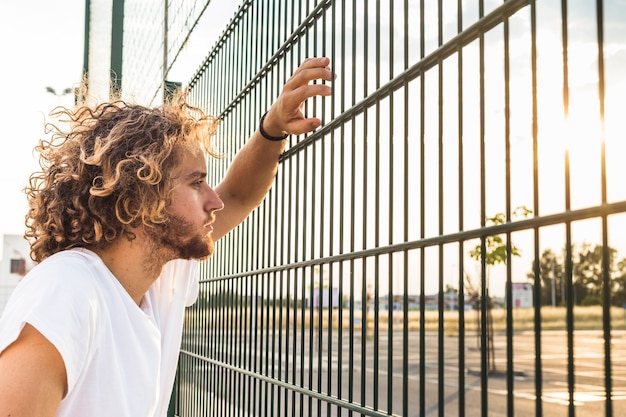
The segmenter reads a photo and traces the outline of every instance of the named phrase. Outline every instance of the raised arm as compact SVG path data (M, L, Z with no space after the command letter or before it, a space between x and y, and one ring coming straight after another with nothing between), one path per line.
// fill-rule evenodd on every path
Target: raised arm
M285 140L270 140L263 136L258 128L246 144L238 151L223 180L215 189L224 203L224 209L216 213L213 235L214 240L221 238L245 219L253 209L257 207L265 197L271 186L277 170L279 157L285 146ZM318 118L306 118L302 111L303 104L308 99L315 96L328 96L331 92L330 86L323 84L310 84L314 80L332 81L333 77L328 57L306 59L286 83L280 95L270 108L262 122L262 127L266 136L279 138L286 134L303 134L314 130L322 124Z

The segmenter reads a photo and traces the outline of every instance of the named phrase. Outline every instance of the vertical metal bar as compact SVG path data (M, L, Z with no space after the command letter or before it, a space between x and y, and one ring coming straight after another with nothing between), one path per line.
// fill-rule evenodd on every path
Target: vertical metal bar
M261 352L263 352L264 363L261 361L260 373L264 375L269 375L269 357L271 356L269 339L270 331L270 275L267 273L261 273L262 280L261 289L262 293L261 297L262 307ZM263 238L262 243L265 262L263 268L269 267L270 247L271 243L269 219L271 218L271 205L264 201L263 208L264 215L263 224ZM262 415L269 415L269 397L268 393L269 389L269 385L267 381L261 382L261 392L265 394L260 405L263 409ZM267 91L267 78L265 78L265 91Z
M238 300L237 305L238 327L236 332L237 336L237 366L241 369L245 369L245 347L247 344L247 339L245 325L245 317L247 314L245 291L243 284L245 278L239 276L236 281ZM238 62L238 68L237 77L239 89L246 84L245 66L247 65L247 59L243 58L243 51L246 50L247 32L246 19L247 21L247 12L241 15L238 26L239 48L237 54L241 56ZM244 96L242 100L239 104L239 113L244 117L239 117L235 126L235 131L233 136L244 136L246 131L245 128L245 120L248 119L247 114L248 97ZM241 415L244 409L245 399L245 376L239 372L236 385L237 397L236 403L237 416ZM243 224L236 229L237 234L236 243L236 253L245 254L245 245L243 237ZM245 264L245 255L238 258L238 272L243 272L243 264Z
M285 331L285 363L284 378L286 382L296 383L296 364L292 363L292 377L290 382L290 364L292 357L296 356L295 343L295 336L297 305L294 290L294 299L292 304L292 291L291 287L292 277L292 270L286 272L286 286L285 290L286 304ZM281 263L289 263L295 261L292 258L292 230L294 223L293 195L294 186L293 181L294 174L293 169L293 158L285 162L287 166L283 168L283 172L286 172L286 179L283 175L283 184L285 184L282 205L283 216L286 220L285 235L285 246L282 252ZM289 75L287 71L287 65L288 59L285 57L282 61L282 84L285 83ZM294 326L294 334L290 351L291 331L291 324L292 320L291 311L293 308L294 314L293 320ZM295 416L294 403L294 395L291 395L291 402L292 407L290 415ZM289 10L285 6L285 26L287 26L289 19ZM291 27L293 27L293 5L291 11ZM285 401L288 402L288 391L285 394ZM288 408L286 404L284 413L288 414ZM289 33L293 32L292 28Z
M338 225L338 246L337 250L339 254L344 254L344 224L345 202L345 182L344 178L345 168L345 122L340 125L339 138L339 164ZM339 306L338 313L337 348L337 398L343 398L343 352L344 300L344 262L339 262L338 291ZM340 45L341 57L337 60L337 53L335 45L337 44L336 34L337 20L336 14L337 6L333 6L333 10L332 19L333 21L331 61L334 69L338 67L342 74L345 70L346 40L346 0L341 0L339 5L340 9L340 30L339 28L340 37L339 41ZM340 105L339 113L343 113L345 109L345 82L341 82L339 95ZM333 100L331 110L331 119L335 119L336 113L335 100ZM332 86L332 96L334 97L337 93L336 85L333 81ZM336 414L341 415L341 410L338 406ZM353 325L348 316L348 318L351 327ZM334 142L335 138L333 133L332 142ZM336 73L337 69L332 72Z
M251 370L255 370L256 349L255 348L256 332L254 325L256 318L256 312L254 311L256 304L255 298L256 296L253 285L254 277L249 276L246 277L247 287L247 293L249 301L248 306L249 314L245 316L247 322L249 316L249 323L247 326L249 334L249 342L244 347L244 356L247 352L247 369ZM246 410L248 415L252 415L254 400L254 380L251 378L247 378L246 401L247 408ZM248 240L249 243L252 240Z
M299 157L295 161L291 160L290 167L296 179L295 184L292 188L294 195L295 206L293 210L295 214L293 220L295 240L299 244L294 246L291 256L295 263L298 258L298 246L301 246L297 237L299 229L296 225L300 217L299 200ZM293 285L293 296L294 300L293 315L293 341L292 350L295 357L297 357L298 337L298 299L299 295L298 290L298 277L298 270L292 272L294 282ZM289 77L294 69L294 58L295 54L292 48L289 54L291 58L289 68L284 77ZM294 359L293 368L293 383L297 384L298 366ZM292 415L295 416L296 403L297 397L295 391L292 394ZM292 8L292 23L295 17L295 13ZM300 375L304 372L302 366L300 366ZM300 365L304 362L300 359ZM290 142L293 142L293 137Z
M312 275L309 279L309 286L310 288L307 301L309 310L308 315L309 322L308 325L308 339L307 346L309 347L308 358L308 387L312 390L312 384L313 356L312 352L313 344L313 328L314 324L313 315L313 283L311 279ZM306 248L308 215L309 207L305 207L303 211L303 241L303 259L307 259ZM308 169L308 148L305 148L303 154L303 171L305 178L307 175ZM303 195L308 197L308 182L304 180L303 189ZM304 308L307 297L305 288L303 285L303 294L302 299ZM307 406L308 404L308 414L311 415L311 397L308 397ZM304 333L302 343L304 356ZM303 273L306 283L306 268ZM303 312L303 320L304 318L304 310Z
M388 257L388 302L387 361L387 412L391 414L394 408L393 394L394 386L394 372L393 363L396 353L394 350L394 331L395 299L394 276L395 272L393 267L394 261L394 253L390 253ZM392 116L389 121L389 136L388 140L389 148L389 163L388 170L389 174L388 193L388 245L393 244L394 218L394 170L394 121ZM393 79L394 73L394 6L395 1L391 0L389 4L389 42L388 46L389 50L389 79ZM390 94L389 99L389 114L394 115L394 94Z
M236 352L237 352L235 363L238 368L243 369L245 368L245 355L244 351L245 347L245 325L244 316L246 315L245 302L245 297L243 285L243 278L236 278L236 293L238 298L236 312L237 310L237 327L234 334L237 336ZM243 403L244 399L244 377L240 372L237 379L236 388L237 393L236 398L236 409L238 410L237 415L240 415L244 405Z
M277 363L279 367L278 374L280 376L280 340L278 350L276 346L277 332L277 278L278 273L282 278L282 271L279 272L272 272L269 276L269 284L272 291L272 295L268 302L272 304L271 333L271 343L267 345L269 349L271 344L271 369L267 374L274 380L277 376L275 370ZM279 173L275 177L273 186L271 189L268 201L273 201L270 205L270 214L269 221L273 226L269 238L268 247L273 248L272 253L274 259L270 262L270 266L274 266L278 264L278 198L278 183ZM267 107L271 106L273 97L276 93L278 83L279 69L278 64L274 63L267 77L269 85L266 89L270 96L266 98ZM271 9L271 24L272 28L268 32L271 36L274 42L278 41L279 27L277 6L280 6L280 2L273 2ZM269 414L278 414L275 407L280 405L281 401L276 401L276 392L277 388L274 384L270 384L270 401ZM273 48L268 51L270 56L273 55ZM278 395L280 398L280 390L278 387ZM279 303L281 311L283 306ZM268 45L274 45L274 43L268 43ZM268 327L268 338L270 331Z
M603 243L602 266L603 283L602 287L603 295L603 325L604 347L604 362L605 404L605 413L608 417L613 415L612 391L611 332L611 249L608 244L608 222L607 215L602 215L602 237ZM596 17L598 60L598 92L601 146L601 199L603 205L607 203L607 186L605 128L605 80L604 57L604 15L603 0L596 0Z
M244 319L245 327L247 331L246 343L244 345L244 358L247 358L247 369L252 369L252 361L253 355L252 344L255 338L253 321L256 317L256 313L253 309L256 307L255 296L252 287L252 281L255 277L247 276L243 278L246 289L246 294L248 301L246 304L247 315ZM253 267L253 248L251 234L252 225L254 224L254 214L246 220L242 241L242 246L245 250L244 265L245 270L251 270ZM252 387L252 378L246 376L245 383L244 401L246 405L246 410L248 414L252 412L252 400L253 396ZM246 98L245 123L245 132L250 132L250 118L254 113L254 97L251 92ZM252 24L252 19L253 7L251 6L247 14L248 18L248 32L250 35L247 42L249 50L253 50L253 42L252 35L254 32L254 27Z
M224 363L226 360L228 346L227 348L227 306L228 295L226 290L227 286L227 282L224 280L219 280L218 283L220 304L218 306L218 314L220 318L218 328L219 330L220 346L219 352L217 358L220 362ZM223 367L218 367L219 369L220 381L226 381L228 386L228 371ZM225 403L223 400L220 404L223 413L223 407L225 407ZM225 389L224 394L227 398L227 389ZM221 261L225 263L225 260Z
M379 359L380 351L379 340L380 280L380 256L376 254L375 259L374 275L375 279L374 284L374 350L373 397L373 410L379 410ZM374 240L375 247L379 247L380 243L380 168L380 101L378 100L375 106L375 159L374 224L375 222L374 231L375 235ZM377 63L381 63L380 26L380 1L377 0L375 6L375 58ZM375 88L377 91L380 87L380 65L375 66ZM363 165L367 166L367 162Z
M301 371L300 378L300 386L304 388L305 352L305 325L306 283L305 270L301 268L302 280L300 280L302 286L301 293L301 325L300 346L301 344L300 367ZM301 247L301 260L306 259L306 236L307 210L306 206L303 206L301 215L302 221L302 239L295 238L297 242L302 242ZM303 152L299 154L297 161L298 172L301 173L303 178L307 175L307 148ZM304 416L304 394L300 393L300 417ZM302 57L302 44L298 42L297 62L300 62ZM306 199L307 193L306 180L302 185L302 192L303 200ZM302 6L302 1L299 2L299 9L301 12ZM309 363L309 373L312 368ZM308 326L312 325L311 319ZM300 198L295 199L298 203ZM298 191L300 183L298 181ZM303 161L301 169L301 160Z
M367 381L366 375L367 355L367 332L369 325L369 295L366 270L367 258L363 258L362 279L362 316L361 349L361 403L364 407L367 403L366 399L367 397L366 391ZM362 211L363 215L361 229L362 227L362 249L366 249L368 232L367 224L368 204L368 189L367 172L368 150L367 142L368 132L368 112L366 107L363 112L363 165L362 174L363 178ZM369 0L365 0L363 4L364 8L363 15L363 85L363 94L367 96L368 66L368 22L368 9Z
M285 380L287 380L288 364L288 324L284 321L285 305L288 300L285 300L285 279L286 271L279 271L279 276L278 329L278 359L275 363L278 367L275 377L279 379L283 378L283 356L285 357ZM284 173L284 162L283 164L280 176L276 175L276 182L280 181L280 203L277 199L275 204L278 212L279 204L281 208L280 213L280 227L277 222L276 228L274 248L275 252L275 265L282 265L289 261L285 259L285 249L283 245L278 245L279 240L282 242L289 242L289 236L285 236L285 230L289 227L286 223L287 216L285 208L287 198L286 181ZM285 391L279 387L276 401L278 410L274 413L279 414L286 414L286 406L283 410L283 402L282 395ZM281 85L284 79L281 75L280 66L278 62L275 68L276 74L276 79L275 90L279 91ZM278 4L279 10L277 13L280 19L280 11L282 7L282 1ZM289 312L287 308L286 315L288 320ZM283 355L283 344L284 342L285 354ZM274 296L274 303L277 297ZM282 237L278 232L282 232ZM285 24L282 21L281 26Z
M464 86L463 81L463 48L457 49L457 75L458 105L457 109L458 129L457 145L458 149L458 194L459 208L458 213L459 231L464 231L464 167L463 158L464 154L463 139L464 128L463 107L463 100L464 96L463 91ZM458 283L459 289L458 293L459 297L459 329L458 348L459 366L458 373L459 387L465 387L465 319L464 256L464 243L462 240L459 244L459 274ZM463 0L457 0L457 33L461 33L463 29ZM459 417L465 415L465 389L459 389L458 412Z
M227 363L232 366L236 366L238 354L235 342L237 336L236 319L237 315L236 310L237 297L235 292L236 278L232 278L227 280L229 291L229 298L227 332L229 357ZM235 409L236 399L238 395L236 387L239 373L228 368L228 408L230 415L233 415L230 410Z
M349 315L350 319L349 336L349 360L348 371L349 389L348 399L351 404L354 399L354 380L355 352L354 348L355 332L354 326L356 321L355 312L356 292L355 285L355 262L352 257L349 262L350 267L349 272L350 281L349 283L350 303L349 307L350 311ZM352 156L351 167L351 201L350 199L351 212L354 213L356 197L355 196L355 160L354 153L356 140L355 131L355 120L352 116L351 143L351 152ZM350 221L350 249L353 253L355 246L355 240L354 236L355 228L354 221ZM352 410L349 410L349 416L352 417ZM363 315L360 323L363 327Z
M507 397L507 416L514 416L514 372L513 349L513 305L512 282L512 273L511 256L512 252L511 235L507 232L506 245L506 270L505 298L506 306L506 329ZM510 138L510 73L509 28L509 20L506 16L503 23L504 49L504 106L505 130L504 134L505 144L506 206L506 215L507 221L511 221L511 174L510 153L511 149Z
M409 396L408 385L409 380L408 376L409 362L408 340L409 336L408 330L408 298L409 294L408 283L408 250L403 251L403 281L402 285L403 303L402 349L402 416L409 416L408 400ZM409 83L405 80L403 88L404 92L403 133L403 153L404 157L403 164L404 181L403 200L404 204L403 211L403 241L408 241L409 235L408 225L409 219L409 116ZM403 15L403 69L406 70L409 65L409 4L408 0L404 0Z
M228 317L226 323L227 327L226 340L226 345L228 353L228 364L234 365L236 348L232 339L236 333L235 324L235 301L234 278L229 278L227 282L229 302L226 311ZM237 41L236 32L238 27L237 25L229 38L231 46L229 53L232 78L230 85L230 90L229 103L236 94L237 81L236 60L237 55L236 51L238 42ZM230 370L227 370L228 380L228 399L229 409L235 402L235 397L238 393L235 389L235 380L239 375ZM234 257L223 257L228 262L227 269L223 275L232 275L235 270ZM236 243L233 238L233 233L227 238L229 253L234 253L234 248ZM228 132L232 132L236 131L236 125L237 121L232 116L227 119L229 123ZM220 176L223 176L223 171Z
M206 336L210 337L214 340L213 345L213 350L209 356L212 358L219 358L221 351L221 334L219 330L222 319L221 314L222 316L221 309L222 297L220 288L221 282L219 281L210 281L213 292L212 303L213 305L211 309L213 316L213 321L210 327L209 325L210 335ZM217 381L222 380L222 371L219 366L211 365L213 373L213 377L209 384L211 388L209 392L213 393L217 391ZM216 411L217 404L213 401L211 405L211 410Z
M223 69L225 74L232 74L232 54L231 50L232 42L232 37L228 37L223 40L222 47L223 65ZM228 108L231 101L231 93L232 87L234 83L230 82L223 82L223 102L222 106L220 110Z
M438 316L439 320L438 329L438 416L443 417L445 409L445 359L444 314L445 307L444 292L444 248L443 244L439 244L438 265L438 303L439 307ZM443 62L440 58L437 64L438 124L437 128L438 140L438 231L439 235L443 235L444 227L444 195L443 191L444 187L444 153L443 134L444 126L443 97L444 93L443 70ZM438 17L437 30L438 48L443 44L443 7L442 0L438 0L437 11L438 9Z
M259 352L260 352L258 332L257 328L259 319L259 308L258 304L259 298L259 279L256 275L252 277L252 311L253 319L251 322L251 331L253 335L252 348L252 368L253 372L260 372L259 359ZM249 411L255 415L257 411L257 397L258 381L255 377L252 381L251 394L252 392L251 404L252 410ZM258 217L258 210L255 216L255 221Z
M480 317L481 373L481 417L487 417L488 413L488 382L489 370L489 336L488 317L490 306L489 291L487 285L486 239L483 235L481 238L481 261L480 296ZM480 149L480 188L481 192L480 205L480 224L483 229L486 223L486 183L485 172L486 168L485 151L485 82L484 78L485 72L485 47L484 32L479 33L479 90L480 100L479 107L480 129L479 133ZM479 18L484 17L484 7L483 0L479 0Z
M321 341L322 333L321 310L321 297L318 298L318 311L317 332L315 332L316 323L314 319L315 317L315 307L313 301L315 298L315 277L316 273L315 268L311 267L310 270L310 332L309 346L311 346L310 361L309 389L313 390L314 386L314 379L313 375L314 363L314 356L313 351L317 349L317 389L321 389L322 348ZM316 232L315 225L317 201L316 197L317 195L317 147L315 143L311 148L311 158L310 162L311 168L310 186L311 200L310 240L309 244L310 252L310 259L316 259L316 252L315 238ZM314 23L314 28L312 32L312 41L308 44L314 55L317 51L317 19ZM320 410L320 403L319 398L314 404L313 398L309 395L309 414L313 416L315 404L319 414ZM316 102L315 99L310 107L313 114L317 114ZM320 274L323 265L320 265ZM307 1L307 9L309 5Z
M323 323L325 309L323 304L324 280L324 273L325 264L319 265L319 285L318 292L319 302L318 325L318 374L317 383L319 392L323 392L323 335L324 337ZM326 141L322 139L314 145L314 149L319 147L320 156L313 159L320 161L314 165L320 167L320 175L319 186L314 189L320 190L319 194L320 204L319 202L320 212L318 217L320 225L326 225L327 221L325 218L325 191L326 154L325 151ZM326 57L325 44L326 14L322 14L322 32L320 37L319 35L318 18L315 19L314 28L314 55L320 54ZM318 257L325 257L324 249L325 227L319 227L313 222L313 230L318 230L319 238ZM319 113L315 105L317 99L314 103L314 110L315 114L319 114L319 118L323 120L325 105L325 100L321 101ZM318 397L317 404L317 412L322 414L322 400ZM330 360L327 364L328 371L330 374ZM317 177L317 175L313 177L314 182Z
M292 271L287 271L285 295L286 299L285 338L285 365L284 378L286 382L296 383L296 364L292 363L291 371L289 366L292 358L296 356L295 342L296 340L295 335L297 306L295 292L292 300ZM291 262L291 242L292 228L294 219L292 203L293 199L293 160L288 160L286 164L287 179L282 181L287 183L286 190L286 194L289 198L283 198L282 202L287 224L286 227L286 246L283 252L286 256L282 259L287 263ZM294 330L293 341L290 348L291 335L292 309L294 310L293 322L294 324ZM291 398L292 408L295 402L293 394ZM286 392L284 400L288 401L288 396ZM293 407L290 415L295 416ZM290 372L292 372L291 381L290 380ZM287 413L287 407L285 407L285 413ZM285 60L283 63L286 66Z
M333 358L334 352L333 348L334 306L334 264L330 262L329 266L328 300L329 298L328 313L327 359L327 374L326 391L328 395L332 395L333 391L334 372L341 374L341 369L340 365L335 372L333 365ZM329 173L329 205L328 222L329 226L328 241L328 248L327 252L328 256L334 255L335 215L335 180L336 176L335 169L335 129L333 129L328 137L329 139L329 166L330 164ZM335 66L335 52L336 4L331 7L330 25L331 29L330 42L330 51L326 50L327 40L327 26L326 13L324 13L322 38L323 50L322 55L326 56L330 54L331 66ZM330 104L330 110L331 120L334 116L334 105L335 101L332 97ZM322 116L325 117L326 102L322 101ZM327 413L331 416L331 404L327 401ZM338 309L338 319L341 315L341 302ZM331 89L334 93L334 85L331 81ZM322 196L324 186L322 182ZM339 406L336 413L340 413ZM340 341L336 344L341 347ZM321 224L326 224L322 219ZM321 143L325 144L326 140ZM324 256L324 251L321 256Z
M85 6L84 29L84 37L83 60L83 71L82 76L84 77L89 75L89 52L91 48L90 34L91 22L91 0L85 0ZM88 92L88 83L83 87L86 89L85 94ZM81 96L81 103L83 99Z
M277 379L281 376L282 354L282 334L281 330L282 306L282 281L283 271L270 273L271 298L268 302L272 304L271 331L271 356L269 376L273 379ZM273 260L272 265L278 265L278 243L279 239L278 230L278 194L279 186L277 176L275 180L273 196L273 205L275 214L272 219L273 227ZM272 414L277 414L276 406L280 406L281 389L271 383L270 404L270 409Z
M535 0L530 0L531 29L531 46L532 108L533 167L533 209L535 217L539 215L538 180L538 142L537 85L537 52L536 11ZM535 325L535 392L536 400L535 415L539 417L543 415L542 398L542 378L541 345L541 298L539 239L539 235L538 228L534 228L534 265L533 265L535 280L534 287Z
M419 291L420 297L420 317L419 378L420 383L419 390L419 415L422 416L426 415L426 364L425 331L425 250L422 246L420 250L420 287ZM425 138L425 73L422 71L419 76L420 80L420 114L419 118L420 128L419 138L420 150L420 239L425 237ZM425 0L420 0L420 58L423 59L425 55Z
M164 84L167 77L168 61L168 50L169 38L168 40L169 32L169 16L170 0L163 0L163 53L162 72L161 72ZM89 2L89 0L86 1Z
M216 357L218 338L216 333L217 323L216 315L218 294L215 288L215 282L207 282L207 293L208 311L204 314L208 314L207 320L209 324L207 328L211 331L209 335L210 340L208 353L209 357ZM210 376L208 386L210 392L215 392L214 382L217 380L217 370L215 366L211 364L209 367L210 371L208 372Z
M110 61L110 80L111 92L118 93L122 90L123 60L123 45L124 23L124 0L112 0L112 23Z
M264 375L268 373L269 355L269 307L267 295L269 294L269 279L267 273L261 271L260 276L261 281L260 288L261 293L259 297L261 305L260 309L261 313L260 322L260 346L259 351L262 357L259 361L259 373ZM261 249L261 263L260 268L265 270L269 265L269 223L271 207L265 199L260 207L261 213L260 219L261 225L260 229L261 235L259 242ZM265 65L269 37L267 33L267 22L269 14L267 8L267 0L262 0L260 6L262 19L259 23L261 28L262 34L260 66ZM259 381L259 402L258 402L259 414L264 415L268 415L268 383L265 381ZM258 109L257 116L259 117L265 110L267 98L265 93L268 88L268 78L266 74L259 83Z
M354 378L355 354L354 347L355 333L354 329L355 319L355 303L356 299L355 288L355 261L351 257L350 262L350 316L349 339L349 364L348 368L349 390L348 399L351 404L354 399ZM350 179L351 183L350 190L350 212L355 214L356 204L355 180L356 174L355 150L356 148L356 120L353 113L350 121L351 125L351 135L350 139L351 153ZM357 29L356 10L357 0L352 0L352 26L353 30L352 34L351 59L353 66L356 61L356 45ZM351 105L356 104L356 72L353 68L351 79ZM355 248L355 233L356 229L355 225L354 216L350 224L350 252L354 252ZM364 326L364 317L362 314L361 325ZM353 415L352 410L349 410L349 417ZM362 298L362 304L365 302Z
M242 51L243 42L242 33L243 29L242 24L241 17L238 17L236 26L233 29L231 37L233 40L233 65L231 93L231 97L237 97L238 94L242 89L243 84L241 76L242 70L242 60L243 56ZM236 104L235 109L241 109L241 102ZM237 263L236 259L232 259L233 267ZM238 131L235 127L234 131Z
M310 268L309 274L308 311L308 337L307 346L309 349L307 357L308 359L308 376L307 380L309 389L313 390L313 351L315 347L314 342L314 328L315 324L314 317L313 295L314 287L314 269ZM303 223L304 227L303 236L303 259L308 259L314 257L314 240L313 231L311 228L311 237L307 237L309 219L306 215L310 211L311 223L313 222L315 201L314 187L312 186L311 197L312 204L304 207L304 211L305 215ZM303 171L305 179L308 177L308 171L309 159L314 160L309 154L308 146L303 152L303 158L304 162ZM312 397L308 395L306 403L308 415L312 415ZM308 55L308 47L310 36L308 30L304 38L305 55ZM309 192L308 181L304 180L303 195L308 196ZM306 0L306 16L308 16L310 11L309 0ZM310 257L307 257L306 248L307 250L307 239L310 251ZM303 303L306 299L305 290L303 287ZM308 112L308 103L306 103L305 108ZM306 277L306 269L302 272ZM303 353L304 351L304 338L303 340ZM314 167L310 169L314 172ZM314 174L310 175L313 179Z
M242 346L241 350L242 354L241 362L244 369L251 369L250 364L250 354L248 350L250 343L251 333L248 329L248 323L252 313L250 304L251 300L249 285L249 276L241 277L242 311L242 322L241 326L242 332L241 342ZM241 264L242 270L250 270L250 256L249 247L250 243L249 234L249 225L250 221L249 219L239 227L241 231L240 236L241 240L240 247L243 257ZM242 403L240 408L242 411L249 407L250 377L242 377L241 391ZM242 133L247 132L247 121L251 106L251 97L247 95L242 104L242 114L246 115L241 122L240 127ZM245 42L247 47L249 43L249 39L246 35ZM249 21L248 16L246 12L246 21ZM251 33L248 27L247 34ZM245 79L246 74L243 74Z
M215 350L213 355L211 356L217 360L221 359L223 351L223 334L222 330L223 314L224 294L222 290L222 281L211 281L214 289L214 307L215 323L212 327L213 332L213 336L215 339ZM211 381L212 388L211 392L217 392L216 381L224 381L224 373L222 368L218 366L213 366L214 381ZM217 266L215 275L219 276L220 270L223 265L224 260L220 260ZM200 395L201 410L202 408L203 412L207 404ZM219 407L213 409L214 410L213 415L219 415ZM199 374L197 378L202 378Z

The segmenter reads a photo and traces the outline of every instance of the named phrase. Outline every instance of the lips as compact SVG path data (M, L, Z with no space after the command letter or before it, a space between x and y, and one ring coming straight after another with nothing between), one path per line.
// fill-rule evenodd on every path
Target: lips
M215 217L213 213L212 212L209 218L208 217L206 224L205 222L204 228L208 230L209 232L213 231L213 227L212 225L215 221Z

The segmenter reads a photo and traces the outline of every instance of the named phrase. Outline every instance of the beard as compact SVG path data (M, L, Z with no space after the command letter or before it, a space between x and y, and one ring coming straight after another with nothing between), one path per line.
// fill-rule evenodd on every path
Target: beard
M214 250L214 243L209 233L200 233L191 223L179 216L172 216L169 222L161 225L157 225L151 228L147 228L149 237L154 245L155 253L161 254L165 251L171 259L192 259L203 260L211 256Z

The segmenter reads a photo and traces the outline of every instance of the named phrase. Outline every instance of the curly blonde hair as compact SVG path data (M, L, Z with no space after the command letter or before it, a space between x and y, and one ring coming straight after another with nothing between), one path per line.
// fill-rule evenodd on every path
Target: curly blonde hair
M183 147L201 150L213 156L218 156L213 149L212 140L217 124L216 119L187 104L184 95L180 94L170 101L157 108L150 108L119 100L101 104L93 108L85 106L73 110L57 108L52 116L66 116L69 128L62 130L60 123L47 125L51 138L40 142L35 149L40 155L40 172L32 173L25 191L29 201L25 237L31 244L31 258L37 263L57 252L74 247L104 248L120 237L135 239L132 229L138 226L161 224L168 221L169 183L171 170L176 166L178 151Z

